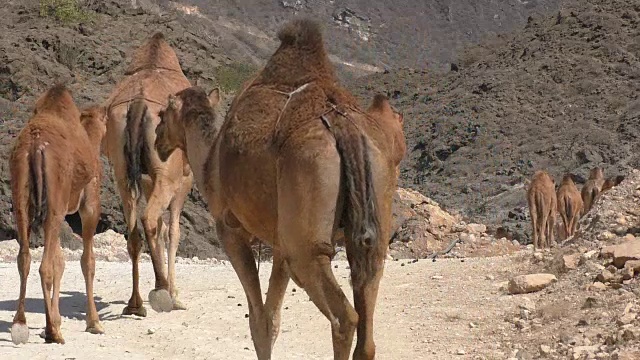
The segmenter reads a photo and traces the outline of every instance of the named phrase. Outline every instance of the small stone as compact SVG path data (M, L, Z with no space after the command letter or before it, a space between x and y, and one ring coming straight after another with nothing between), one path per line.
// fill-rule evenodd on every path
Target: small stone
M600 240L610 240L614 238L615 236L612 232L608 231L605 231L601 233L599 237Z
M153 328L149 328L147 331L147 334L150 335L154 334L157 331Z
M632 241L636 240L636 237L632 234L628 233L630 234L626 234L623 238L623 240L628 241Z
M533 254L533 258L537 261L539 261L537 262L543 261L544 257L544 256L541 252L537 252Z
M495 277L491 275L487 275L486 277L485 275L485 279L490 281L494 281L495 279Z
M590 289L592 290L603 291L607 289L607 287L604 283L597 281L590 285Z
M534 292L541 290L553 283L557 281L556 275L551 274L547 274L542 273L538 274L533 274L516 276L509 281L508 290L510 294L520 294Z
M624 325L631 324L636 318L636 314L634 313L627 313L620 317L617 321L618 326L622 326Z
M470 328L476 328L479 326L473 322L470 322L469 325Z
M531 312L535 311L536 307L535 302L528 297L525 296L520 299L520 303L518 304L518 308L527 310Z
M516 240L512 240L512 244L515 246L521 246L521 244Z
M481 234L486 233L487 227L486 229L486 225L482 224L478 224L472 223L467 225L467 229L469 233L474 234Z
M625 218L622 214L618 214L618 215L615 220L617 224L621 225L625 225L627 224L627 220Z
M551 347L547 345L540 345L540 353L541 355L546 356L550 354L551 352Z
M456 353L458 355L465 355L466 353L464 349L458 349Z
M597 275L596 279L601 282L603 283L612 282L615 277L615 275L607 269L603 270L602 270L600 274Z

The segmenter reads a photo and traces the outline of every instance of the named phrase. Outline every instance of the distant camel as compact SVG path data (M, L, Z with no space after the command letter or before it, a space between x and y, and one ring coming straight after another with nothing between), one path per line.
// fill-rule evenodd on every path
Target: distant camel
M539 170L534 173L527 195L532 225L532 234L534 249L542 248L554 242L554 234L557 200L554 181L546 171Z
M82 222L83 251L81 265L86 284L87 306L86 331L95 334L104 333L96 309L93 292L93 282L95 271L95 259L93 251L93 238L100 216L100 193L102 166L99 158L101 141L106 131L105 124L99 121L104 118L97 108L91 108L81 114L74 102L71 93L62 85L55 85L37 100L34 113L16 139L9 161L11 175L12 203L20 248L17 260L21 283L17 310L11 330L12 341L16 344L28 343L29 331L26 323L25 308L26 287L31 261L29 246L30 233L44 230L44 252L39 272L44 296L46 320L45 339L47 343L65 343L60 329L61 321L59 306L60 286L65 264L59 237L59 231L65 215L79 211Z
M279 31L280 46L260 73L243 87L235 98L223 124L210 105L217 105L217 90L207 96L201 88L186 89L172 97L157 129L156 147L161 157L170 156L177 148L185 150L195 176L196 184L205 197L216 224L220 240L243 286L248 300L250 329L258 359L270 359L272 347L279 333L282 302L290 277L302 288L331 323L334 359L348 359L356 327L358 335L353 359L374 359L373 319L379 283L390 238L392 197L397 188L398 166L406 151L401 115L392 109L386 97L377 94L368 110L363 111L352 96L339 85L327 55L319 26L311 20L295 20ZM331 259L335 252L333 238L340 228L344 228L348 261L350 265L355 309L342 291L332 272ZM250 244L253 235L274 247L273 266L265 303Z
M607 178L603 184L601 193L607 191L612 188L619 185L624 179L624 176L620 175L619 175L615 177L611 177Z
M578 190L573 180L574 174L565 174L557 192L557 209L564 223L564 233L566 238L573 236L577 229L578 223L583 207L583 203L580 192Z
M594 167L590 172L589 179L586 181L581 190L581 195L584 205L582 214L583 216L590 211L601 192L605 181L604 176L603 169L599 167Z
M105 150L112 166L119 194L123 203L124 216L127 223L127 247L132 263L133 288L131 297L122 314L147 315L139 290L139 257L142 245L141 233L137 225L137 204L142 195L146 198L147 204L141 219L151 255L155 276L155 289L149 293L149 302L155 311L168 311L186 308L178 299L178 291L175 282L175 258L180 239L179 219L186 197L191 189L193 177L182 150L175 151L165 162L160 160L153 145L156 137L155 128L160 120L157 115L164 106L168 96L190 86L180 67L177 57L161 33L156 33L134 53L132 61L123 78L116 86L105 103L108 117ZM170 222L168 230L168 280L165 274L164 258L166 226L161 217L168 207L170 214Z

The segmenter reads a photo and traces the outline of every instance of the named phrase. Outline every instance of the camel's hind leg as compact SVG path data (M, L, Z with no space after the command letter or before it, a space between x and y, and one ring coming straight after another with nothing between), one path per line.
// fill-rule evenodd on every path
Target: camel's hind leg
M265 308L266 316L271 318L271 347L272 349L279 334L281 319L281 310L285 293L289 282L290 278L283 255L279 249L274 249L273 256L273 264L265 304Z
M13 319L13 324L11 328L11 336L13 344L23 344L28 342L29 334L29 330L26 323L25 308L25 304L27 280L30 270L31 257L29 247L30 230L27 204L29 199L21 199L25 201L19 201L19 197L25 197L22 195L14 194L13 205L17 230L17 236L20 248L18 253L17 262L20 279L20 292L16 314Z
M100 204L100 184L98 179L94 178L85 188L85 197L82 201L79 211L82 223L83 252L81 260L82 271L85 279L87 301L86 326L86 331L95 334L104 334L104 329L100 323L95 303L93 287L95 272L95 257L93 249L93 238L99 219L101 211Z
M169 291L169 283L166 276L163 260L163 247L158 245L159 238L162 234L162 226L158 224L163 223L161 216L168 207L175 194L174 188L169 184L164 183L161 179L157 179L150 196L147 200L147 204L144 215L142 217L142 222L151 255L155 276L155 287L149 294L149 302L153 309L158 312L170 312L173 308L173 303Z
M45 342L64 344L64 340L60 331L61 319L59 308L59 297L61 280L64 270L65 264L59 237L59 232L61 224L64 220L60 215L56 216L54 210L50 209L44 224L44 250L41 265L39 271L40 273L45 305L46 322L45 333ZM57 199L49 203L51 204L57 204ZM60 189L58 193L69 193Z
M301 158L299 153L290 158L281 159L278 165L278 237L287 262L290 273L295 282L305 290L319 310L327 317L331 324L334 359L344 360L349 358L358 319L358 315L339 286L331 269L331 259L334 249L331 241L334 229L336 206L340 189L340 157L332 147L312 159Z
M227 212L222 219L216 220L216 227L219 238L223 245L225 251L242 285L247 298L249 313L250 330L258 360L266 360L271 359L271 331L272 326L267 317L263 303L261 289L256 265L250 245L251 236L242 226L234 215Z
M181 188L169 205L170 214L169 235L168 258L168 272L169 290L173 303L173 310L186 310L186 306L178 299L178 290L176 284L175 263L176 255L180 240L180 215L184 205L187 196L192 187L192 177L190 176L184 178Z
M123 177L119 177L117 167L114 167L120 197L122 201L123 211L127 227L127 250L132 263L132 294L127 305L122 312L123 315L134 315L146 317L147 311L143 305L143 301L139 289L139 259L142 247L142 236L139 228L137 225L137 200L132 197L130 190L126 187L126 182Z
M531 224L532 230L532 241L535 252L539 247L538 229L537 222L538 224L537 213L537 208L535 204L535 203L530 200L530 215L532 226Z

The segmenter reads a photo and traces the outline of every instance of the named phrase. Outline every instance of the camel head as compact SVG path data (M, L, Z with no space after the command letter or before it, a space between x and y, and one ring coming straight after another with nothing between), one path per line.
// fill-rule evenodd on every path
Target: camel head
M107 112L105 107L95 105L82 110L80 117L80 121L88 135L92 143L100 144L100 153L104 154L106 134Z
M404 118L403 113L396 111L391 105L387 97L381 94L375 95L371 104L367 110L368 114L379 121L385 129L393 134L394 143L393 148L394 152L393 157L396 164L396 171L399 175L399 164L406 154L406 142L403 128Z
M602 168L600 167L593 167L595 168L591 169L589 176L589 179L594 179L592 180L599 179L604 179L604 173Z
M220 93L218 88L214 89L207 95L202 88L195 86L181 91L175 94L169 95L167 106L159 115L161 120L156 129L156 138L155 145L159 156L162 161L166 161L176 148L186 151L187 139L187 133L191 125L197 125L200 130L207 130L213 126L215 121L215 114L213 110L220 101ZM207 136L211 134L199 134Z

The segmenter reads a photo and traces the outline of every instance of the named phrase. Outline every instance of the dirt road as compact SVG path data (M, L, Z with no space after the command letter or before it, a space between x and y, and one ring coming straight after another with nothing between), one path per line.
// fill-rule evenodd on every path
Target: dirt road
M25 346L13 346L9 332L18 292L18 275L15 263L0 263L0 358L8 359L256 359L249 333L246 301L239 282L229 263L206 265L178 264L177 271L181 297L189 310L169 313L156 313L146 304L149 314L146 319L122 317L120 313L130 293L130 264L125 262L98 262L96 274L97 306L106 331L106 335L93 335L83 332L85 304L84 284L78 261L68 261L63 279L61 306L63 335L66 345L46 345L39 336L45 324L37 261L32 264L28 287L27 315L31 341ZM518 268L518 255L507 257L428 261L424 260L414 263L387 261L376 314L377 357L381 359L469 359L478 358L505 359L510 355L502 353L499 348L503 338L510 330L502 315L506 309L512 309L518 298L502 294L497 285L507 277L500 270ZM295 284L290 283L284 303L282 330L274 349L274 359L332 359L329 323ZM341 285L351 299L346 261L336 261L334 270ZM142 263L141 285L144 299L153 282L151 263ZM265 290L271 265L263 263L261 267L261 279Z

